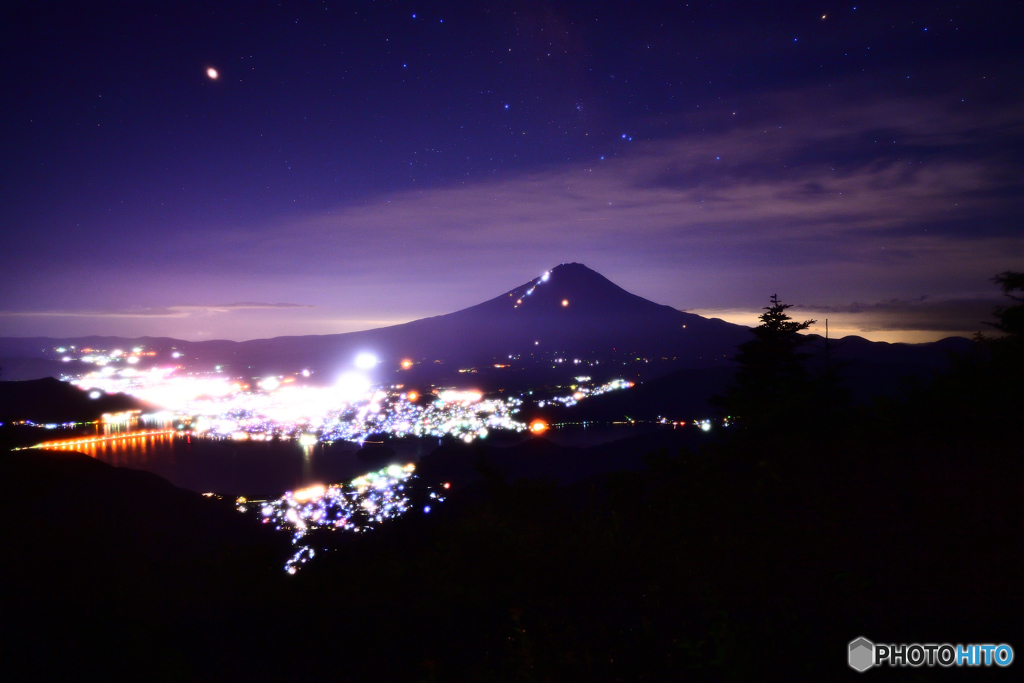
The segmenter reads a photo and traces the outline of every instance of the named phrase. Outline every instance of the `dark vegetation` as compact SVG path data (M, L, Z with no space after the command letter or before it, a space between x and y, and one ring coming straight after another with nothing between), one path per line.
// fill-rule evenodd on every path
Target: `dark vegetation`
M417 515L356 540L347 540L292 578L281 573L274 542L238 525L221 503L182 492L152 478L66 457L12 454L3 462L3 613L9 632L3 666L24 676L81 678L89 671L147 679L373 677L383 680L830 680L858 675L846 666L846 643L861 634L877 642L1005 642L1020 648L1024 563L1021 541L1024 348L1019 300L996 313L1001 338L981 338L932 381L908 384L901 396L852 407L834 379L818 370L802 370L784 306L775 301L766 325L740 356L746 370L720 401L736 423L712 442L625 455L646 458L646 469L599 473L567 485L515 477L491 455L441 449L423 463L424 472L478 455L476 483L466 482L435 515ZM926 678L976 674L925 669L869 672ZM998 281L1008 295L1021 290L1020 276L1007 272ZM778 391L765 391L766 363L783 379ZM103 501L124 499L112 510Z
M94 421L100 419L103 414L147 408L145 404L134 398L123 394L101 394L95 399L90 399L88 393L68 383L52 378L46 378L30 381L0 381L0 423L29 420L38 423L61 423Z

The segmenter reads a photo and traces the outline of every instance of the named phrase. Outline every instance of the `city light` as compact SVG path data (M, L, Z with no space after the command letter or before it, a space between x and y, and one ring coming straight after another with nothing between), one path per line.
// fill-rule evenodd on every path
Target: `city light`
M374 368L379 362L377 357L371 353L364 352L357 355L354 362L356 367L360 369L366 370Z
M364 374L353 372L346 372L338 380L335 386L337 390L338 396L342 401L348 402L352 402L356 401L368 391L371 385L370 381Z
M526 395L488 396L476 389L437 388L426 394L416 390L404 390L404 386L375 383L364 373L353 369L341 374L333 386L313 386L302 381L307 371L252 380L229 376L221 365L216 372L188 373L177 367L155 366L144 369L115 364L97 368L73 382L95 399L105 394L123 393L137 397L175 419L182 434L217 439L265 441L294 439L306 448L320 442L347 441L361 444L377 434L401 438L439 438L447 436L470 442L497 431L542 433L549 425L529 425L515 418L526 399L543 408L549 404L570 407L587 398L634 385L620 378L595 387L587 376L579 376L563 393L533 399Z
M136 431L77 438L44 442L32 447L36 449L56 449L65 450L95 444L123 441L132 439L172 435L176 431L172 429L164 429L160 430Z
M526 431L526 425L513 418L523 402L516 396L489 399L477 390L441 390L430 396L372 383L368 377L356 371L345 372L332 387L310 386L294 381L295 377L265 378L252 390L243 381L219 375L180 375L175 368L153 368L147 371L92 372L74 383L95 394L122 392L139 398L166 411L187 426L186 433L207 437L240 440L295 439L304 445L341 440L363 442L376 433L399 437L454 437L469 441L495 430Z
M285 563L284 571L294 575L301 566L316 556L316 550L302 541L311 531L319 529L357 533L365 532L382 523L396 519L412 509L412 495L416 487L415 464L402 465L393 465L359 477L346 484L314 485L285 494L280 498L267 501L249 501L243 497L237 498L236 505L239 512L246 514L254 512L262 524L273 524L275 529L291 534L292 542L298 549ZM430 504L444 502L444 490L435 491L420 487ZM429 512L429 504L423 512Z

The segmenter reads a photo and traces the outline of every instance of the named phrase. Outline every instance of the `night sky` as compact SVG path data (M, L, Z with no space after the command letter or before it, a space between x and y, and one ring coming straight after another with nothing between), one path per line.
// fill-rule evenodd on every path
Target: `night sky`
M6 3L0 13L3 149L0 159L0 335L153 334L190 339L247 338L354 331L449 312L494 297L562 262L582 262L634 293L677 308L750 324L775 291L801 317L830 318L830 330L888 340L925 340L978 331L1000 297L991 279L998 271L1024 269L1024 108L1024 62L1017 3L761 2L711 3L384 2Z

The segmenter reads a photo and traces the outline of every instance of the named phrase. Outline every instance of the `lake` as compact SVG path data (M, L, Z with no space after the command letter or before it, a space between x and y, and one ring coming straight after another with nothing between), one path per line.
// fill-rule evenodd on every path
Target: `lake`
M152 423L106 427L93 437L77 436L59 448L80 452L112 465L150 471L180 487L199 492L216 492L224 495L271 496L313 484L348 481L387 464L416 462L439 445L437 438L388 439L385 445L396 453L394 457L369 460L356 457L361 445L347 442L322 443L304 446L295 441L240 441L211 439L175 434L169 423ZM658 429L657 425L592 425L548 429L543 437L561 446L589 447ZM487 439L497 445L513 445L531 437L521 433L495 432Z

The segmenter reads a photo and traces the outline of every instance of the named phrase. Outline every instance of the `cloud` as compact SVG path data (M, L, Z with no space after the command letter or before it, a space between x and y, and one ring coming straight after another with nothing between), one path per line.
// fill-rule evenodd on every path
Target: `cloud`
M198 315L211 315L246 310L310 309L314 306L291 303L273 303L239 302L239 303L207 305L174 305L170 306L120 310L56 310L34 311L0 311L0 316L11 317L58 317L109 318L182 318Z
M420 271L458 261L490 269L494 263L535 262L538 254L559 254L571 259L665 266L713 258L720 269L780 264L822 268L865 265L878 270L900 263L910 277L934 274L938 261L966 258L988 276L1011 256L1023 254L1018 216L1024 205L1024 184L1007 149L1024 140L1024 125L1011 110L967 111L940 97L873 101L827 97L820 90L777 94L761 107L765 113L698 134L680 134L636 146L628 156L545 168L502 180L391 194L374 201L284 223L259 236L224 236L243 252L247 244L272 245L279 270L328 263L353 275L371 274L398 260Z
M793 310L808 313L841 315L846 322L856 324L863 332L872 332L892 330L912 330L957 333L970 333L991 329L985 323L994 321L993 310L1002 303L996 298L938 299L922 296L916 299L892 299L868 304L853 302L848 304L817 306L795 305Z
M326 320L406 320L455 310L498 294L563 261L581 261L641 296L684 309L757 311L771 292L825 306L861 302L910 301L924 293L933 301L982 300L992 293L991 276L1024 263L1024 183L1017 158L1024 142L1019 103L989 104L971 94L875 95L868 84L853 82L759 95L695 113L645 122L649 140L622 147L620 155L537 167L498 178L380 194L325 211L281 217L262 225L208 225L156 245L119 245L118 259L131 265L111 276L106 253L99 265L78 259L55 259L9 283L23 301L45 289L54 269L81 268L83 277L96 277L117 297L128 280L147 288L152 301L172 290L192 300L214 291L219 300L278 297L313 302ZM838 312L859 329L975 330L991 311L962 304L875 305L870 310ZM170 318L221 314L238 309L231 306L178 306L55 314ZM50 308L68 309L64 291L52 291ZM130 250L159 248L159 263ZM307 321L290 320L288 331L313 330Z
M663 137L634 145L623 156L552 165L503 178L385 194L327 212L286 219L256 231L234 230L205 236L209 254L219 254L218 267L229 272L233 264L255 265L268 280L302 277L324 283L317 291L330 293L320 306L362 306L361 317L391 317L400 306L404 318L449 311L497 294L562 261L581 261L642 296L678 307L754 309L771 291L821 302L876 301L885 296L984 297L991 276L1024 260L1019 217L1024 211L1024 183L1012 152L1024 143L1024 126L1015 107L970 108L957 97L875 97L857 83L842 87L780 92L665 125ZM906 309L909 326L953 326L946 318L926 321L938 308ZM900 325L895 310L866 326Z

